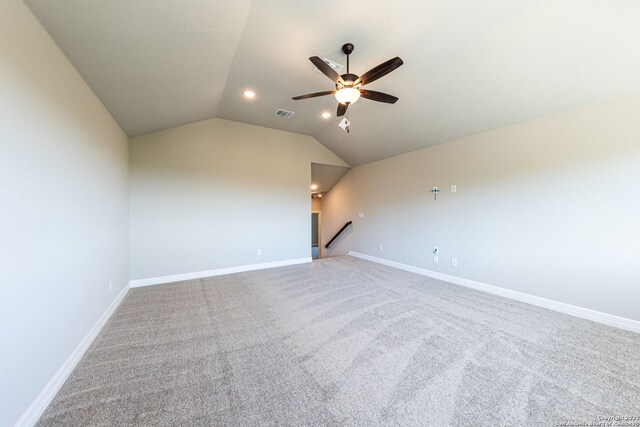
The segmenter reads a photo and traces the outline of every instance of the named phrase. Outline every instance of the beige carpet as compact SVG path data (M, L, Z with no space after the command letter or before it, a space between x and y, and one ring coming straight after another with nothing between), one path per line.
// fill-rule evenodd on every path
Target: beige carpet
M537 426L569 421L597 421L604 416L640 416L640 335L635 334L352 258L341 257L300 265L131 290L43 416L38 425L80 426L177 425L330 425Z

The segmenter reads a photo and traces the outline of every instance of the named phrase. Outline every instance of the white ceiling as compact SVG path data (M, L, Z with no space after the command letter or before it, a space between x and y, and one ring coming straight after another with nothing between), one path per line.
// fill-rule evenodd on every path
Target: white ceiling
M123 129L131 137L216 116L236 49L241 38L251 4L251 0L215 1L181 0L165 1L149 0L27 0L28 5Z
M353 166L603 100L640 92L640 0L431 0L397 0L393 2L350 1L344 14L345 1L253 0L220 1L216 0L25 0L129 136L133 136L211 117L218 117L311 135ZM301 101L290 100L292 96L334 88L330 80L315 71L307 58L318 54L344 64L340 48L346 41L356 44L351 60L352 72L359 74L396 55L406 64L367 87L400 97L395 106L362 99L348 109L352 132L347 135L336 126L339 119L321 120L321 111L335 112L336 102L332 96ZM284 119L273 116L277 107L296 111L292 119ZM258 92L251 102L240 95L246 87Z
M311 166L311 183L316 185L318 187L311 193L325 193L331 190L332 187L347 173L350 168L346 167L332 165L312 163Z

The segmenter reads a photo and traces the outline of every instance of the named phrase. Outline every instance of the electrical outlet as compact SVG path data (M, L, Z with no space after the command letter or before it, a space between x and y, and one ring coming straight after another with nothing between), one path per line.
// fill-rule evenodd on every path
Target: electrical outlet
M452 192L450 193L456 193L457 191L457 185L453 184L455 185L451 185L450 191Z
M383 246L381 243L379 246L379 251L383 251Z
M364 218L364 212L359 212L358 215L359 218Z
M436 263L440 262L439 261L439 257L438 255L434 255L433 257L433 261Z
M457 264L457 259L455 258L451 258L451 266L453 267L457 267L458 263Z
M257 256L261 256L262 254L262 249L257 249Z
M112 290L113 284L112 286L112 281L109 281L109 284L108 287L110 293Z

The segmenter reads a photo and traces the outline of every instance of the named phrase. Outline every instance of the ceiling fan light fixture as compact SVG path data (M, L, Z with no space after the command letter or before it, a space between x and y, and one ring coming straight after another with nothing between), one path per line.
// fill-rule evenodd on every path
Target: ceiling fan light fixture
M335 93L335 97L339 103L344 104L348 104L350 105L356 102L360 97L360 93L359 89L351 87L346 87L339 90Z

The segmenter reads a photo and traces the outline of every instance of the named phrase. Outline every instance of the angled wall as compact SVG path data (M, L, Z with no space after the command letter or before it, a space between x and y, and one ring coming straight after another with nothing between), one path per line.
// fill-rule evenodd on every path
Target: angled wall
M128 282L128 203L127 190L128 168L127 138L113 119L21 0L3 0L0 4L0 365L0 426L13 425L50 381Z

